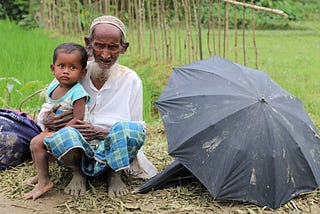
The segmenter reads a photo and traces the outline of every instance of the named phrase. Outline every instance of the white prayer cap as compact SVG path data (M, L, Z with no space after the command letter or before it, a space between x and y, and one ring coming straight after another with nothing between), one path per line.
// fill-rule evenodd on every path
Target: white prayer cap
M95 25L103 23L107 24L111 24L118 28L122 33L125 39L126 37L126 30L125 26L121 20L114 16L109 15L107 16L101 16L97 18L94 19L90 27L90 31L92 31L92 29Z

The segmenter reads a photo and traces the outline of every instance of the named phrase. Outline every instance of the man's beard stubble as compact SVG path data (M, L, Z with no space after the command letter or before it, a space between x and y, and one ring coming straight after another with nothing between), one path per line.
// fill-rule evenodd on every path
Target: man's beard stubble
M98 64L94 60L88 67L88 71L90 74L91 79L103 81L103 82L107 81L110 76L112 69L110 68L100 68Z

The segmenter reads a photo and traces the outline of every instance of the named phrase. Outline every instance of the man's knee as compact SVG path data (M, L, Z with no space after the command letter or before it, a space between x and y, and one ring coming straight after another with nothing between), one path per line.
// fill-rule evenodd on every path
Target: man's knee
M143 124L136 122L129 121L125 121L123 122L119 122L115 124L114 125L111 129L110 132L112 133L116 133L121 132L125 135L129 135L126 137L140 138L144 138L145 136L145 128Z

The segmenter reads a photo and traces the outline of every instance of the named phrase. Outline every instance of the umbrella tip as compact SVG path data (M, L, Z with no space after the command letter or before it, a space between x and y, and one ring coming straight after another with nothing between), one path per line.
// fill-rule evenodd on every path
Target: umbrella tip
M139 193L139 188L138 187L136 188L132 191L131 192L132 194L136 194Z
M262 97L258 99L258 101L263 103L267 103L266 99L263 97Z

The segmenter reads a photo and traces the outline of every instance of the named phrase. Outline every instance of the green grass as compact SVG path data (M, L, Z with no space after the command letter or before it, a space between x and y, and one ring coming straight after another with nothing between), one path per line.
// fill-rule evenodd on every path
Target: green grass
M0 23L0 33L2 38L0 42L1 51L0 58L0 75L2 79L0 82L0 97L6 98L1 100L0 105L7 107L17 108L20 101L29 94L42 88L52 80L53 76L50 70L50 64L52 61L53 48L64 40L60 38L53 38L43 31L39 30L31 31L26 31L21 29L16 25L9 22L1 20ZM28 103L31 107L35 107L41 104L42 100L36 99ZM10 80L10 76L16 78L20 83ZM12 91L7 89L8 86L13 86Z
M318 70L320 66L320 27L319 22L306 22L302 23L292 23L292 29L300 29L298 30L277 30L255 31L258 50L258 56L259 68L267 73L280 85L289 92L301 99L308 112L319 128L320 124L320 97L320 89L319 85L320 73ZM21 29L16 25L7 21L0 21L0 32L1 36L0 45L2 53L0 56L0 105L6 107L17 108L21 100L33 92L42 88L52 80L53 76L50 71L49 66L52 60L52 54L53 50L59 43L70 41L77 42L83 44L82 37L77 38L53 37L42 30L25 31ZM155 62L146 57L138 56L130 51L121 57L119 62L130 67L138 72L144 83L144 116L147 123L157 118L157 112L154 106L154 102L160 94L169 77L172 67L183 63L173 62L169 64L159 62ZM253 45L252 40L249 36L252 32L248 31L246 40L247 56L247 65L251 67L255 67L255 62ZM36 97L26 102L23 107L29 111L37 111L43 100ZM234 32L229 30L228 51L227 59L234 60ZM243 65L243 59L241 37L238 40L238 47L239 63ZM14 85L11 93L7 93L7 86ZM204 58L210 57L208 51L204 49ZM20 82L14 81L11 79L14 78ZM147 40L145 45L150 44ZM241 31L237 33L241 36ZM206 41L205 34L203 40ZM194 59L198 60L199 56ZM135 44L131 44L133 48ZM146 51L150 50L146 47Z
M320 78L320 74L319 70L320 66L320 61L318 60L320 56L320 29L319 24L315 29L299 31L267 31L257 32L259 53L259 68L267 72L275 82L276 82L289 92L301 99L301 100L314 122L320 127Z

